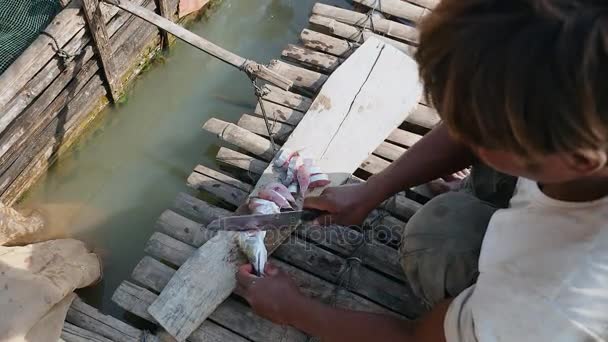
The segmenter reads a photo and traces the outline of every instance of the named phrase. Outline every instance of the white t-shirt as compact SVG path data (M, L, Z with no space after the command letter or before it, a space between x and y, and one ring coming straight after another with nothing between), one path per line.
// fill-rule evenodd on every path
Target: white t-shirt
M520 178L509 209L499 210L492 217L483 241L479 262L480 275L476 284L463 292L453 301L447 313L444 324L447 341L518 341L608 341L608 197L592 202L578 203L557 201L543 194L535 182Z

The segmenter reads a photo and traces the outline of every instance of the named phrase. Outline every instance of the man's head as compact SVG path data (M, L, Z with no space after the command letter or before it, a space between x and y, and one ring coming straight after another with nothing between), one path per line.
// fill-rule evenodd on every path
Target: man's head
M427 93L453 135L471 146L481 159L504 172L545 182L563 182L606 171L606 156L608 152L608 0L444 0L421 25L421 42L416 56Z

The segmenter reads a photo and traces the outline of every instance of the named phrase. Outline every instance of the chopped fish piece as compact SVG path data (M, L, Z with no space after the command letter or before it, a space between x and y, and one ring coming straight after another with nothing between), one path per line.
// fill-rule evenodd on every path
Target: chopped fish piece
M270 183L265 186L264 189L273 190L280 194L282 196L288 201L292 203L295 203L295 199L287 187L280 183L276 182L274 183Z
M298 192L298 186L297 182L292 182L288 187L289 192L292 194L297 194Z
M296 175L298 170L303 164L302 157L301 159L299 155L294 155L290 160L287 171L286 176L284 180L284 184L289 184L293 182L296 178Z
M313 175L322 174L323 172L320 167L316 166L311 166L309 169L311 175Z
M274 162L275 166L280 168L286 166L289 162L292 157L298 153L286 148L280 150Z
M251 198L249 201L248 206L250 210L253 214L271 214L280 213L280 209L278 205L273 202L264 199L256 198Z
M271 189L263 189L258 193L258 197L265 200L270 201L274 203L283 209L290 209L292 208L288 200L281 194ZM288 196L293 198L291 194Z
M239 234L237 241L240 248L247 257L257 275L262 277L265 267L268 257L268 253L264 243L264 239L266 235L266 231L250 231Z
M329 178L327 174L315 174L310 177L310 183L309 187L312 188L324 187L330 184L330 182Z
M301 165L298 170L297 175L297 179L301 193L304 195L307 191L309 187L310 183L310 179L311 175L310 176L309 166L305 165Z

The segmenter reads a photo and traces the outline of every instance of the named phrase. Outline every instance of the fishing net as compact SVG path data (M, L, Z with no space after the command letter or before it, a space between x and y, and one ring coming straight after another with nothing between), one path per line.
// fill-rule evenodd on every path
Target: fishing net
M0 0L0 74L2 74L10 65L38 36L41 31L47 26L57 13L61 10L61 6L58 0Z

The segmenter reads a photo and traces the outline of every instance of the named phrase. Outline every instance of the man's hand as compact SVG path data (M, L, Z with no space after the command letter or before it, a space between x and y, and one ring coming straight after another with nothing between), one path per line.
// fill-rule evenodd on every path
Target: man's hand
M258 277L253 274L253 270L252 265L248 264L238 268L237 279L237 286L235 293L246 299L255 313L276 323L285 325L292 324L297 319L299 314L298 309L306 299L300 292L296 285L289 275L283 272L273 265L269 264L266 265L264 277Z
M358 225L362 223L369 214L378 204L374 198L374 194L371 192L367 183L347 185L325 189L321 195L317 197L309 197L305 198L304 205L305 208L316 209L328 212L330 214L319 217L315 221L317 224L326 225L332 224L346 225Z

